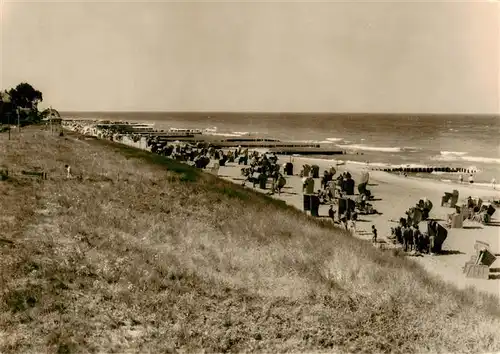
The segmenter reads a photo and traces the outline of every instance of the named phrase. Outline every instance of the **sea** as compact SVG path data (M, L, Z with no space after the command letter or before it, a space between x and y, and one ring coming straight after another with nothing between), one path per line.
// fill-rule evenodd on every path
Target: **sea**
M475 183L489 185L494 177L500 184L500 116L486 115L438 115L362 114L286 113L172 112L63 112L63 118L94 119L148 123L153 123L156 129L185 128L209 129L210 134L229 137L254 136L278 139L284 141L315 143L334 149L345 150L348 154L329 156L313 156L317 158L342 160L363 164L368 163L372 166L402 165L444 167L461 167L478 171L474 175ZM441 173L430 177L448 181L457 181L458 174ZM469 175L463 175L465 182Z

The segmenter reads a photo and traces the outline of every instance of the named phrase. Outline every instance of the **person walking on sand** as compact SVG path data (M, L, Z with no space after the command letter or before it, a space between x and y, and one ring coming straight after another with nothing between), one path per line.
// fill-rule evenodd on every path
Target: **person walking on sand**
M377 228L376 230L375 225L372 225L372 241L373 243L377 243Z

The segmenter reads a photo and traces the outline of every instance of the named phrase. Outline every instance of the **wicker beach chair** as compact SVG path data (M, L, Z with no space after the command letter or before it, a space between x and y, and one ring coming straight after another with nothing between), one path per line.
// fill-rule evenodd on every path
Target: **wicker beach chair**
M455 207L458 201L459 197L459 191L454 189L452 193L446 192L445 191L445 195L442 198L441 202L441 206L447 206L451 208Z
M311 166L307 164L305 164L304 163L303 168L301 172L301 177L309 177L311 170Z
M208 172L216 176L217 176L219 171L220 167L219 163L216 162L212 167L208 169Z
M496 256L491 252L489 248L489 244L481 241L476 240L474 247L475 253L467 263L466 261L463 271L467 278L489 279L490 266L496 261Z

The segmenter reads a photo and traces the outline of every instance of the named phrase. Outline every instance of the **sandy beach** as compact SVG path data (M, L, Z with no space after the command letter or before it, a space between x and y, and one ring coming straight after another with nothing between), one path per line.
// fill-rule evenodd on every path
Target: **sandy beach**
M370 175L369 187L375 198L373 205L380 214L368 215L362 215L356 224L357 231L356 236L367 240L371 238L371 225L375 225L378 230L379 240L387 242L386 237L390 235L390 228L397 224L390 220L397 220L402 217L408 208L414 206L419 199L426 197L432 201L433 205L430 217L436 219L447 220L447 214L453 213L454 209L446 207L441 207L441 198L445 191L451 192L454 188L460 192L459 203L469 196L480 197L485 201L500 198L500 191L489 187L443 182L435 180L406 177L379 171L369 171ZM486 280L466 278L462 271L464 265L474 253L474 244L476 240L482 241L490 244L491 251L498 256L500 252L500 228L496 226L486 226L472 221L466 220L462 229L448 229L448 236L442 248L447 254L434 256L426 255L411 258L420 263L427 271L440 277L443 281L450 282L461 288L473 287L477 289L500 297L500 278ZM302 210L303 199L301 178L299 174L304 164L317 164L320 168L320 177L324 170L332 166L332 162L327 160L313 159L301 157L293 157L294 171L294 176L286 176L287 184L279 197L276 193L273 197L283 200L288 204ZM219 169L219 176L230 181L241 184L243 180L241 173L242 166L235 163L230 163ZM361 174L365 169L364 165L348 164L336 166L337 173L347 171L351 173L355 181L359 180ZM328 205L320 205L319 216L328 216ZM279 164L290 162L290 156L279 156ZM500 256L491 267L500 269ZM320 179L315 179L315 189L320 189ZM494 222L499 220L499 212L493 215ZM257 185L256 190L266 193L270 190L260 190ZM247 182L246 186L252 189L252 184Z

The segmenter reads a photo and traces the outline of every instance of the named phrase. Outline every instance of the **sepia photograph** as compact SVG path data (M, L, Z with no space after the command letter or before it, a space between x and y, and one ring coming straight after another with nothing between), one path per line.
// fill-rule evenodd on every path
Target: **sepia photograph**
M0 0L0 354L26 353L500 353L500 184L500 62L500 0L346 0L342 1L270 0L173 1L165 0Z

